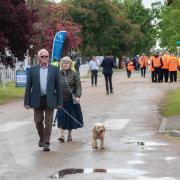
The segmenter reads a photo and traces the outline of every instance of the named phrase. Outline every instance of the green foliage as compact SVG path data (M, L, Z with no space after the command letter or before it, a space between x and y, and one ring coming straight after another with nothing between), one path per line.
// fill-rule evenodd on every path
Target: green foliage
M106 0L65 0L61 2L64 6L68 7L70 14L74 22L78 23L81 27L82 44L81 49L82 53L86 56L91 55L104 55L108 53L118 56L124 54L138 54L144 52L149 52L149 51L155 43L155 36L156 32L154 27L152 24L152 20L154 17L155 13L153 14L149 9L145 9L142 4L141 0L112 0L114 1Z
M127 14L123 8L121 8L117 1L101 0L102 1L96 0L65 0L61 3L68 8L71 16L74 22L78 23L81 27L82 44L81 49L83 56L95 55L99 55L112 54L118 56L121 54L131 53L133 52L133 48L137 46L137 40L136 42L137 37L141 37L143 35L140 31L140 26L134 23L128 18Z
M124 9L127 12L128 16L128 17L132 22L140 27L141 36L137 36L136 39L136 45L137 46L133 47L133 52L136 53L140 54L143 52L148 53L152 47L154 45L155 45L156 40L155 39L156 35L156 31L155 30L154 25L152 22L155 18L156 13L151 11L150 9L146 9L143 5L141 0L122 0L124 1L119 1L119 3L120 7Z
M175 51L176 49L176 41L179 41L180 39L180 4L180 0L174 0L173 3L168 6L163 7L162 9L161 16L160 29L159 36L161 40L161 46L172 51Z

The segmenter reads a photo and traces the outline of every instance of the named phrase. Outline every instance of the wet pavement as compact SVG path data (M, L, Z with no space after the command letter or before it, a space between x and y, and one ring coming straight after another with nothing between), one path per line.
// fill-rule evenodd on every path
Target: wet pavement
M179 83L169 83L155 84L150 82L150 73L146 79L140 77L140 73L133 73L133 77L128 79L125 72L119 72L114 74L113 81L115 94L106 95L105 91L104 80L102 77L98 79L98 87L91 87L89 79L83 81L83 95L81 104L84 116L85 128L73 131L73 142L58 143L59 131L56 127L53 127L51 142L51 152L44 152L37 146L38 142L38 138L33 119L33 110L24 110L22 101L14 102L1 106L0 107L0 180L37 180L44 180L57 178L72 180L95 180L176 180L180 179L180 139L157 133L160 125L159 110L159 106L166 91L179 86ZM104 123L106 127L105 144L105 149L92 150L91 145L91 135L93 126L95 122L100 122Z

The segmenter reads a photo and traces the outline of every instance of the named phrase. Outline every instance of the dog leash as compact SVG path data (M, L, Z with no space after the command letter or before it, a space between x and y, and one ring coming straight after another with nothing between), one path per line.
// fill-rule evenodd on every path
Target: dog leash
M75 118L67 111L63 108L63 111L69 116L77 123L82 127L83 127L83 124L82 124Z
M63 108L62 109L68 116L72 118L72 120L73 120L77 123L82 127L85 125L82 124L75 118L67 111ZM55 117L53 124L54 127L56 124L57 118Z

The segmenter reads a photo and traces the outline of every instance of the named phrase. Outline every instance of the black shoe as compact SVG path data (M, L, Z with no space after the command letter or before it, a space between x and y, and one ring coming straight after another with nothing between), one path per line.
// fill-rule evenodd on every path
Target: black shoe
M114 93L112 89L110 92L111 94Z
M72 141L72 136L68 136L67 141Z
M50 151L49 145L45 144L44 146L43 144L43 151Z
M106 95L109 95L109 92L107 92Z
M40 139L38 145L39 147L43 147L43 143Z
M65 140L64 141L64 136L60 136L62 137L58 138L59 141L63 143Z

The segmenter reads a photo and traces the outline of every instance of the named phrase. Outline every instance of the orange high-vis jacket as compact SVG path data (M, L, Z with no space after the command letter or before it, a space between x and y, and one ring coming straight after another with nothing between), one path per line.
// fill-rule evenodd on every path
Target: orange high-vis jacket
M170 56L167 54L166 54L162 57L163 67L161 68L165 69L169 69L169 62Z
M127 67L128 71L132 71L130 72L134 71L134 69L133 62L129 62Z
M160 57L155 58L157 57L153 57L152 60L153 67L161 67L161 62Z
M170 56L169 61L169 71L177 71L178 65L178 61L176 57L177 56Z
M154 68L152 66L153 55L152 57L151 55L150 60L150 71L153 72L154 70Z
M141 56L138 61L140 65L141 69L142 68L145 66L147 66L148 62L148 60L147 56Z

